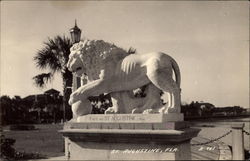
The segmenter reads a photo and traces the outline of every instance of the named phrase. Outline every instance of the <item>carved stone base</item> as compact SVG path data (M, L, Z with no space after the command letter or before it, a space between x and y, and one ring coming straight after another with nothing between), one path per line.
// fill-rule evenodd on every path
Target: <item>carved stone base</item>
M66 157L70 160L187 160L191 160L190 144L190 140L198 134L199 130L190 128L187 122L181 121L165 121L174 116L175 115L149 114L145 115L141 114L116 114L111 116L103 115L88 115L81 119L85 121L81 123L77 122L70 122L66 124L61 132L65 138L65 149ZM128 120L129 116L134 116L132 120ZM113 118L117 118L115 122L113 122Z

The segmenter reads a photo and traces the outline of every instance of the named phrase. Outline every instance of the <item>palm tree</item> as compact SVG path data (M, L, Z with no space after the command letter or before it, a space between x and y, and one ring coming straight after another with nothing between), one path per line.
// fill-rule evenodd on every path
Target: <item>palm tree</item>
M67 102L71 93L71 89L67 88L68 87L72 85L72 73L66 68L66 64L68 61L68 57L70 53L70 48L72 45L70 39L64 36L57 36L53 38L55 39L48 38L48 40L44 43L44 47L35 54L34 60L38 68L44 70L44 69L48 69L51 71L48 73L43 73L33 77L33 79L38 87L42 87L42 88L50 81L51 81L54 75L59 72L61 74L63 81L63 93L64 97L63 102L64 108L64 120L65 118L65 113L68 120L72 116L71 111ZM66 108L67 111L65 111Z

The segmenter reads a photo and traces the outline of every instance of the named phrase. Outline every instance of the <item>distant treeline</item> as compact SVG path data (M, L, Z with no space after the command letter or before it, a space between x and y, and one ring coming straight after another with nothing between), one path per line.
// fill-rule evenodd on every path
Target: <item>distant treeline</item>
M63 99L61 95L56 97L48 95L41 95L35 98L27 97L23 99L19 96L15 96L11 98L5 95L0 97L0 113L1 125L6 124L34 123L53 123L61 122L64 118L63 103ZM193 101L189 104L181 104L181 111L185 117L199 117L222 116L235 116L250 113L244 108L239 106L221 107L216 107L210 103L201 102ZM109 94L105 95L103 94L98 97L93 97L89 98L93 107L92 114L103 114L108 107L112 107L112 102ZM137 97L145 97L145 95L142 88L142 90L134 94ZM66 119L70 120L72 116L68 114L70 113L71 109L66 109Z
M216 107L212 104L211 103L199 102L195 101L197 102L192 101L190 104L186 104L181 106L181 112L185 114L183 115L187 117L208 116L235 116L243 114L247 114L250 112L246 110L245 108L238 106L234 106L220 107Z

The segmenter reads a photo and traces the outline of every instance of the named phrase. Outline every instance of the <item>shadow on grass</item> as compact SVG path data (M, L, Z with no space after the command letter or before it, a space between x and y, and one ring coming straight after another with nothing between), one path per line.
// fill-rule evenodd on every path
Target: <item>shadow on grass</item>
M9 126L9 130L16 131L18 131L23 130L21 131L26 130L24 131L29 130L38 130L34 125L24 124L14 124L16 125L11 125Z

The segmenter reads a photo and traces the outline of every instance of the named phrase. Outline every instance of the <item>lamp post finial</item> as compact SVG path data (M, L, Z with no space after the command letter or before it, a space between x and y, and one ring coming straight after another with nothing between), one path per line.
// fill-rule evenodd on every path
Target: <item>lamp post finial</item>
M77 20L75 18L75 26L77 26Z

